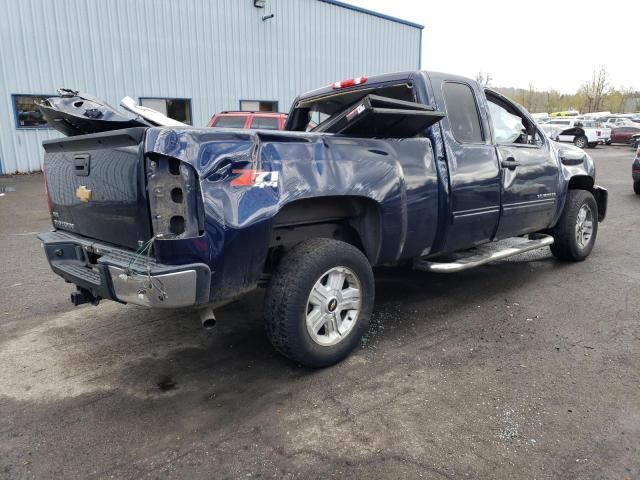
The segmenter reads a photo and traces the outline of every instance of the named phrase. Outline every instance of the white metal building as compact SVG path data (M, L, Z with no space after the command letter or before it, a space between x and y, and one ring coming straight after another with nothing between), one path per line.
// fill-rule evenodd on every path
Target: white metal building
M59 134L43 123L33 102L40 96L54 96L59 86L93 94L117 107L121 98L128 95L179 120L203 127L214 113L223 110L255 109L287 111L296 94L345 78L396 71L420 69L422 26L331 0L3 0L0 23L0 174L37 171L41 166L42 156L41 141Z

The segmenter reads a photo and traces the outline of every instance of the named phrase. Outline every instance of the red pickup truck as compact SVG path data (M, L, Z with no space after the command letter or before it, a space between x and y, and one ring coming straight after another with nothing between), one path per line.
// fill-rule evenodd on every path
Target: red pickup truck
M210 127L234 128L261 129L284 130L284 126L287 118L287 114L274 112L226 111L225 111L216 114L212 117L207 126Z

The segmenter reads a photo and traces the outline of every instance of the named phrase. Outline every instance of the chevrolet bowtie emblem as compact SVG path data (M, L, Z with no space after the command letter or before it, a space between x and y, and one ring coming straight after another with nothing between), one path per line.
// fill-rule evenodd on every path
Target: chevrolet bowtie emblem
M84 186L82 185L76 189L75 196L82 202L87 202L91 199L91 195L92 191Z

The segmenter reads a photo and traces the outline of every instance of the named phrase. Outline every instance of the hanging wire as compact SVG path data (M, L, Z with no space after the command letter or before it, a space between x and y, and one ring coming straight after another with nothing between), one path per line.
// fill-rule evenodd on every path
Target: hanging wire
M151 266L147 263L145 270L136 267L136 266L142 257L148 257L152 254L155 237L152 238L139 247L129 261L126 270L126 275L129 276L146 278L148 283L146 287L157 290L159 293L162 299L164 299L168 296L161 281L157 278L151 275Z

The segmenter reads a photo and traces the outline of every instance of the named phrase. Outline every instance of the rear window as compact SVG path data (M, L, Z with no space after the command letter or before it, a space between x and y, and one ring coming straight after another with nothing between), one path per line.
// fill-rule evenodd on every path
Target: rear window
M278 130L278 117L266 117L254 116L251 123L251 128L256 129L269 129Z
M228 116L219 116L214 122L212 126L216 127L231 128L244 128L247 118L247 116L230 115Z
M456 140L461 144L482 143L483 139L479 116L474 95L471 89L468 85L460 83L446 82L443 88L447 112L447 116L451 130Z

